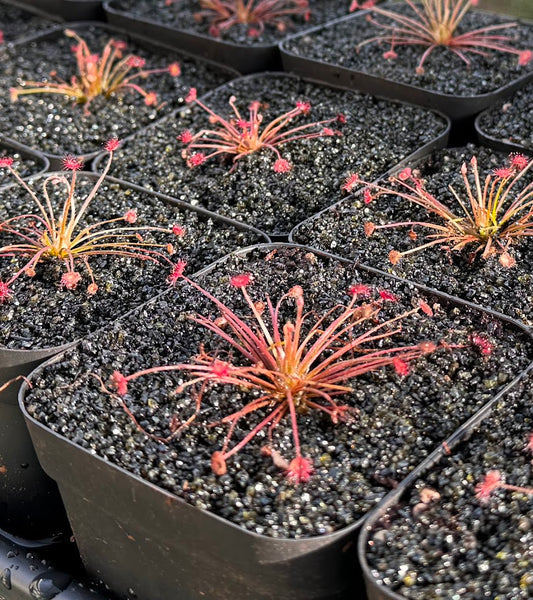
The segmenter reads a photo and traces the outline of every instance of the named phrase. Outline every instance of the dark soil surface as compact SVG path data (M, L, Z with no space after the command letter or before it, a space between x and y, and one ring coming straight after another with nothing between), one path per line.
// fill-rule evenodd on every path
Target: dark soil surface
M517 264L511 268L504 268L496 257L474 259L468 250L450 253L441 247L433 247L404 257L393 267L387 256L391 250L404 251L422 244L425 238L423 227L415 228L418 237L416 241L410 240L408 227L378 230L370 237L364 235L364 223L371 221L377 225L403 221L428 221L427 213L419 207L392 196L383 196L369 204L364 204L361 194L345 199L329 211L305 223L293 232L293 240L342 255L359 261L507 314L529 325L533 325L531 264L533 260L533 244L527 238L510 248ZM479 147L470 146L460 149L439 150L417 166L428 190L446 204L457 206L448 188L451 183L463 198L464 186L460 173L461 164L476 154L482 180L493 169L506 164L506 154ZM531 181L532 174L528 172L526 181Z
M267 23L261 35L252 37L248 34L248 25L237 24L221 34L217 39L242 45L274 45L287 36L339 17L348 14L349 2L334 0L310 0L311 18L307 21L300 15L292 18L292 27L280 32L275 26ZM130 13L135 16L166 25L177 29L209 36L209 21L205 20L199 22L194 18L194 14L199 11L199 2L195 0L178 1L169 7L165 5L165 0L117 0L112 3L112 8Z
M373 179L405 157L432 140L445 129L445 120L426 110L382 100L353 92L341 91L305 82L289 76L258 75L236 80L211 94L206 100L208 106L226 118L232 113L227 101L233 93L237 99L237 105L245 116L251 100L259 100L266 105L264 123L293 108L299 99L311 102L311 114L294 121L294 126L333 117L340 113L346 115L346 124L332 124L342 135L290 142L279 147L281 154L293 164L292 172L282 174L275 173L272 167L276 156L267 148L239 159L231 170L231 159L216 157L193 169L189 168L181 155L184 145L175 138L186 129L195 132L209 125L204 111L195 106L160 122L154 127L139 133L118 152L114 172L116 176L174 196L194 205L198 204L229 217L249 223L270 233L285 233L302 220L335 201L343 181L350 171L357 170Z
M292 53L306 58L340 66L404 84L411 85L444 94L452 94L456 96L473 96L493 92L533 70L533 61L524 67L519 66L517 55L508 53L490 52L486 57L468 53L469 67L446 47L437 47L424 62L425 74L417 75L415 71L425 47L418 45L396 47L398 57L394 60L383 59L383 53L390 49L390 44L369 43L356 50L356 46L363 41L377 35L381 35L385 31L366 21L365 16L361 14L315 32L284 42L284 48ZM514 22L509 18L471 10L466 16L458 29L458 33L505 22ZM508 43L514 48L522 50L533 48L533 27L522 24L504 31L512 41ZM386 18L375 17L385 24ZM413 12L407 11L411 17ZM395 12L401 12L395 7Z
M26 154L22 154L18 151L13 150L11 147L3 145L0 140L0 158L6 157L10 157L14 159L13 166L23 178L40 173L44 168L44 163L36 157ZM12 179L5 169L0 169L0 187L11 183Z
M353 391L337 398L338 403L355 408L353 419L334 425L328 416L313 410L297 415L302 455L311 458L314 472L307 484L291 485L283 471L259 450L268 442L289 461L295 455L289 419L283 418L274 430L270 443L264 429L227 462L227 474L215 477L210 468L211 453L222 448L228 429L226 425L209 426L259 396L231 386L206 386L199 418L168 444L156 442L137 429L118 402L102 392L89 373L99 374L105 382L116 369L126 375L149 367L186 361L198 353L200 345L224 359L228 350L226 344L188 317L199 314L216 318L218 312L211 302L185 283L154 302L84 341L36 379L26 404L33 417L90 451L169 491L200 509L211 511L251 531L274 537L297 538L327 533L357 521L444 439L508 382L528 363L529 338L474 310L451 305L435 297L425 298L436 312L432 318L420 312L403 320L401 332L374 344L384 348L431 340L465 344L464 348L442 348L411 363L411 374L401 378L390 366L359 377L352 382ZM356 283L367 283L375 301L383 290L393 293L399 301L384 301L378 319L384 321L415 306L420 296L409 284L399 283L302 250L266 248L232 258L201 279L204 286L239 315L254 322L239 290L229 286L229 275L252 272L255 282L248 288L252 301L264 301L269 293L274 303L295 284L303 287L308 326L336 304L348 302L347 288ZM171 416L182 422L193 414L196 394L176 393L176 387L188 377L175 371L132 380L124 400L143 427L156 435L168 436ZM230 447L241 439L269 413L261 408L236 424ZM468 342L473 331L495 344L492 355L484 357ZM282 304L280 323L294 319L295 307L291 300Z
M501 142L518 146L531 153L533 146L533 84L529 84L526 88L520 90L508 101L500 102L492 108L481 114L477 121L478 128L483 134Z
M51 27L57 24L57 20L49 19L18 7L3 3L0 3L0 29L3 33L4 39L4 45L15 41L19 38L29 36ZM1 60L5 60L0 54ZM0 49L4 49L1 44Z
M498 470L508 484L531 487L533 483L532 477L531 454L526 448L533 426L532 382L530 377L503 403L498 404L493 414L476 429L470 440L457 448L428 474L418 480L398 505L394 506L370 537L367 556L374 577L388 588L411 600L425 600L432 598L471 600L490 598L501 600L528 600L533 597L533 505L531 496L500 489L493 492L485 505L475 497L475 486L482 481L489 470ZM424 507L420 499L428 488L439 493L441 497Z
M56 94L39 94L20 96L17 102L11 103L9 88L22 85L24 81L50 80L49 72L55 68L59 76L68 81L77 71L75 58L71 50L74 41L59 30L53 38L36 40L21 47L7 48L0 66L0 96L1 130L11 137L27 145L52 154L72 153L78 155L85 154L100 150L103 143L112 136L122 138L160 118L183 103L184 94L192 85L204 92L221 84L229 78L229 72L209 67L204 61L187 58L176 52L146 50L132 42L128 43L128 51L146 59L146 68L165 68L172 62L180 62L182 73L177 79L167 73L155 74L139 82L145 90L157 92L159 101L166 103L160 108L146 106L142 96L132 91L118 93L109 98L96 98L90 105L91 114L86 116L82 105L73 105L72 99ZM101 52L110 37L121 39L102 26L92 26L88 28L77 29L93 51Z
M90 280L82 262L77 266L83 278L73 292L60 287L60 280L65 268L61 261L44 261L37 266L35 278L21 276L12 285L12 297L0 304L0 345L12 349L46 348L71 342L104 325L168 287L166 279L170 272L170 265L157 265L151 262L122 257L104 255L91 257L89 263L99 288L95 296L88 295L86 290ZM185 236L178 237L171 233L154 233L153 240L163 244L172 243L177 253L171 259L183 258L189 261L191 273L232 250L258 242L258 235L248 232L240 232L234 228L163 203L149 194L132 191L111 183L104 182L80 226L122 216L128 209L136 209L138 214L137 227L152 225L165 228L178 224L185 228ZM27 195L16 187L4 190L0 196L0 221L16 214L35 213L36 208ZM0 259L1 280L5 281L28 261L7 256ZM77 187L79 198L84 198L91 186L91 180L82 177ZM0 236L0 247L15 241L5 233ZM53 202L64 201L64 194L52 194ZM145 232L145 241L151 235Z

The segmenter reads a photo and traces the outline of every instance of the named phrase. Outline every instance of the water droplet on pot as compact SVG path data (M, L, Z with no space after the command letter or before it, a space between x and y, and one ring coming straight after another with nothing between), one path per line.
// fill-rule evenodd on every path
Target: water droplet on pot
M29 590L31 597L37 600L51 600L61 592L65 590L71 581L71 577L67 574L56 571L49 571L37 577L30 583Z
M0 572L0 581L9 591L11 588L11 571L9 568L5 568L4 570Z

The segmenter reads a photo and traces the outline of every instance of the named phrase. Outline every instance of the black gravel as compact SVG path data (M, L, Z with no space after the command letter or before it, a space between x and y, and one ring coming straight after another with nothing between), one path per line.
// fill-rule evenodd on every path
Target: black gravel
M335 0L310 0L311 18L307 22L302 15L293 17L292 22L293 26L282 32L270 24L266 24L263 32L260 36L250 37L248 33L248 26L239 24L222 33L219 39L242 45L274 45L287 36L304 30L347 14L350 2ZM193 15L199 10L199 2L194 0L188 0L184 2L177 2L169 7L165 5L165 0L117 0L111 3L112 8L130 13L137 17L160 23L183 31L194 32L204 35L209 35L209 22L205 20L198 22Z
M38 420L97 455L169 491L200 509L211 511L251 531L274 537L296 538L327 533L357 521L461 423L513 378L528 363L529 338L476 311L451 305L437 298L425 298L436 309L433 319L422 314L404 320L402 331L382 345L402 345L427 340L467 344L461 349L441 349L412 363L412 373L402 379L390 367L358 378L353 391L338 400L360 411L352 421L337 425L313 412L297 415L303 455L311 458L315 471L309 482L294 487L259 449L267 442L266 432L259 434L228 462L228 473L217 478L210 470L210 454L222 448L227 426L206 427L252 400L252 394L228 386L207 388L198 420L167 446L146 437L110 396L103 394L89 373L99 374L106 381L115 369L127 374L152 366L189 360L203 343L205 350L225 357L226 345L188 317L197 313L217 317L213 304L185 284L85 340L37 378L26 401L29 412ZM201 279L205 286L240 315L250 314L239 291L229 286L227 276L248 271L255 278L248 290L253 300L264 300L270 291L274 302L295 283L304 287L306 307L314 316L348 300L347 287L361 281L372 287L374 299L384 289L396 295L400 302L384 302L381 318L385 319L409 309L420 296L410 285L367 274L352 266L295 249L271 251L260 249L242 257L234 257ZM177 384L185 378L175 372L131 381L125 401L144 428L158 435L168 436L171 415L186 419L194 411L195 397L175 393ZM283 419L273 432L272 446L288 459L295 456L289 420ZM259 410L237 425L232 439L235 444L266 415ZM494 343L495 351L485 358L469 342L469 335L475 331ZM294 306L289 301L281 313L282 322L294 317Z
M478 127L482 134L505 144L512 144L514 149L522 149L527 152L533 148L533 83L518 91L510 100L500 102L490 109L481 114L477 121Z
M519 66L517 55L500 52L492 52L486 56L477 56L469 53L470 66L444 47L437 47L424 63L425 73L418 76L415 71L424 49L418 45L397 47L398 58L394 60L383 59L383 53L389 49L390 45L371 43L364 45L357 53L356 46L362 41L383 33L383 30L367 22L363 14L356 15L352 18L285 42L283 47L290 52L299 56L339 66L378 77L440 93L458 96L475 96L495 91L533 70L533 61L524 67ZM507 17L471 10L464 18L459 28L462 32L490 25L513 21ZM512 39L511 45L518 49L533 49L533 27L522 23L505 34Z
M0 140L0 157L10 157L14 159L13 166L23 178L40 173L44 170L44 162L36 158L35 155L22 154L18 151L14 151L13 148L5 145ZM12 183L12 178L5 169L0 169L0 187Z
M21 96L15 104L10 101L9 88L20 85L27 80L41 81L49 78L49 72L54 68L59 76L67 80L78 71L71 49L74 40L65 36L61 28L51 39L38 39L21 47L7 48L0 64L0 129L7 135L27 145L52 154L63 154L68 152L79 155L98 151L105 140L113 136L124 137L160 118L182 104L184 95L192 85L204 92L221 84L230 77L229 72L211 67L201 60L187 58L179 53L163 51L149 51L132 42L128 42L128 50L146 59L146 68L164 68L176 61L180 63L182 76L175 78L166 73L152 75L140 82L143 88L157 93L160 101L167 103L157 110L153 107L147 107L142 96L133 92L121 93L109 99L97 98L90 105L91 114L86 117L82 106L73 104L71 99L55 94L40 94ZM102 26L75 28L88 43L92 50L100 52L110 38L123 39Z
M268 149L239 159L231 172L231 159L212 159L194 169L189 169L181 155L183 144L175 138L186 128L195 132L208 125L205 112L195 106L138 134L118 152L114 172L116 176L177 197L194 205L198 204L229 217L249 223L270 233L281 234L287 232L300 221L334 202L345 176L354 169L373 179L445 130L443 119L426 110L378 99L353 92L335 90L282 75L259 75L236 80L213 93L205 102L222 116L230 116L229 97L234 93L241 111L246 115L249 103L254 99L266 103L265 122L293 108L297 100L309 101L312 107L310 116L300 118L295 124L321 120L343 113L346 117L345 125L332 125L343 134L338 136L291 142L280 147L281 154L294 165L289 174L277 174L271 169L276 156Z
M533 259L533 245L527 238L510 249L518 264L508 270L500 264L497 256L487 259L473 258L469 251L449 253L442 248L434 247L404 257L393 267L387 256L392 249L402 252L424 242L424 228L416 228L418 238L415 242L408 237L409 229L404 227L376 231L370 238L364 235L364 223L371 221L378 224L415 220L427 221L427 214L420 208L396 197L384 196L369 204L364 204L360 195L346 198L330 210L300 226L293 233L293 240L342 255L382 269L504 313L520 320L529 325L533 324L531 266ZM426 182L426 188L445 203L457 206L448 188L450 184L462 195L464 187L460 173L461 164L476 154L482 179L493 169L506 164L506 154L475 146L437 151L417 166ZM526 181L531 181L531 173L527 174Z
M533 508L531 496L503 490L494 491L486 505L475 498L475 487L489 470L499 470L509 484L532 487L531 452L526 451L529 435L533 433L532 382L530 377L503 403L497 405L495 412L476 429L470 440L459 447L428 474L418 479L399 505L395 505L370 536L366 556L375 579L404 598L419 600L431 598L474 600L489 598L501 600L529 600L533 595ZM421 509L421 491L428 488L441 494L439 499Z
M88 260L100 290L92 297L85 290L90 280L82 264L77 267L84 277L73 292L60 287L61 276L65 269L61 262L43 261L36 269L36 276L32 278L22 276L12 284L13 297L0 304L0 343L4 348L15 349L46 348L71 342L104 325L168 287L166 280L171 266L158 266L150 262L110 256L95 256ZM197 270L232 250L261 241L255 233L237 231L235 227L215 222L188 210L184 211L162 202L151 195L122 188L112 183L104 183L80 225L122 216L128 209L137 209L138 215L137 226L152 225L168 228L177 223L186 228L186 234L180 238L172 234L154 234L154 241L174 244L176 252L173 261L183 258L190 262L191 271ZM35 212L35 205L16 187L3 190L0 196L0 221L19 213ZM1 280L5 281L27 261L6 256L0 259ZM90 179L82 178L77 187L82 199L92 185ZM3 233L0 237L0 247L14 240ZM59 201L56 192L52 201Z
M57 19L48 18L9 4L0 3L0 30L4 35L4 45L15 41L19 38L29 36L51 27L57 24ZM4 59L0 55L0 61ZM0 49L4 49L1 44Z

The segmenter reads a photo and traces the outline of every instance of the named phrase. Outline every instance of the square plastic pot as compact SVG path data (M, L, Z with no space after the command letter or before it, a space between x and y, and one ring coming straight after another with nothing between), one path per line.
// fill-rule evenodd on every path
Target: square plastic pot
M108 0L103 3L107 22L146 37L186 51L198 56L213 60L235 69L242 74L282 69L278 42L258 42L251 44L246 44L222 40L209 35L166 24L150 18L141 17L121 9L114 0Z
M346 174L368 156L380 157L364 168L386 169L401 160L413 161L429 152L447 146L451 124L446 116L404 103L391 103L385 100L351 93L343 89L331 89L286 73L267 72L240 77L203 95L201 101L224 117L232 113L226 101L233 95L245 105L255 99L260 99L267 107L282 104L279 113L292 109L296 101L302 99L328 107L327 118L346 111L348 115L346 125L351 135L342 135L344 125L339 125L340 132L338 150L319 156L322 139L312 141L313 146L291 142L280 147L280 153L291 152L294 167L289 175L274 172L271 164L263 182L262 165L248 170L248 156L230 166L231 156L227 157L228 167L215 158L196 169L191 169L182 156L183 144L176 140L183 129L200 130L208 125L205 112L194 106L192 111L177 110L125 139L117 158L117 178L127 181L129 177L139 185L154 188L157 184L169 196L188 199L192 204L205 206L218 214L229 215L262 230L274 241L286 241L293 226L316 211L316 206L326 206L335 202ZM135 155L137 145L147 146L145 162L155 165L148 177L142 177L147 170L138 169ZM398 114L405 116L414 135L399 133L383 152L380 147L397 132ZM99 170L106 154L100 154L92 163L92 170ZM297 88L309 86L311 98ZM369 129L371 135L359 135L360 129ZM164 179L166 172L175 173L171 179ZM256 208L264 196L262 211ZM327 116L322 106L321 120ZM310 199L308 189L321 190L312 192ZM262 97L257 94L256 87L262 91Z
M519 377L520 385L514 388L507 398L497 397L475 414L446 441L446 445L430 456L393 491L385 497L364 525L358 540L358 567L362 570L368 600L404 600L408 597L434 598L436 584L431 574L443 570L444 555L449 552L454 569L447 569L444 578L445 589L438 596L451 597L453 590L464 589L460 596L472 598L482 593L479 586L475 589L472 583L476 576L485 572L466 551L472 550L482 556L485 562L500 565L504 559L507 563L501 570L501 577L509 580L510 564L514 559L521 562L525 574L507 598L527 597L531 582L527 568L527 553L521 554L515 540L507 542L514 544L512 553L508 552L509 546L495 545L490 534L490 518L491 508L479 500L471 499L480 506L477 511L468 503L460 508L452 505L460 494L462 502L475 492L471 478L474 469L480 471L491 462L491 456L498 456L499 462L512 463L513 446L501 438L501 448L496 447L490 417L496 413L507 412L507 421L517 421L517 428L527 432L527 417L524 413L524 398L531 383L532 364ZM411 595L406 596L380 581L369 564L368 556L372 551L374 536L385 535L396 519L404 520L402 527L402 557L405 551L405 574L402 578L397 571L390 576L400 581L405 577L421 577ZM417 526L419 518L421 530L418 534L418 540L424 531L431 531L432 539L424 549L416 549L414 543L408 544L409 531ZM443 523L442 517L431 520L424 516L425 510L430 510L433 502L441 505L450 522ZM491 518L513 528L512 510L504 510L501 504ZM416 503L408 494L417 492L420 500L424 489L430 490L438 496L426 503ZM475 435L488 438L481 452L467 453ZM518 495L514 503L514 511L520 513L521 502ZM522 529L518 536L527 539L529 529ZM447 530L452 541L444 540L442 530ZM491 597L500 598L499 590L493 588ZM457 579L463 563L463 576ZM522 523L528 522L524 511ZM526 466L520 468L527 473L530 469ZM522 455L519 463L527 462ZM513 584L502 585L508 590ZM380 557L386 559L387 550ZM409 581L402 587L409 589ZM467 478L459 477L459 471ZM512 502L509 492L508 503ZM479 515L478 510L487 515Z
M109 588L120 595L131 593L154 600L178 597L182 600L276 599L281 600L345 600L364 597L353 549L365 517L351 525L326 535L300 539L277 539L250 532L211 513L190 505L183 500L87 450L51 430L28 414L24 401L28 388L24 383L18 398L43 469L58 483L83 560L90 575L102 579ZM529 342L532 336L517 322L474 307L478 311L512 329ZM421 286L412 286L429 293L444 304L465 308L473 305ZM34 371L30 379L36 380L47 366L62 360L60 355ZM495 395L499 399L508 392L520 378L521 373ZM287 245L261 245L260 250L273 252ZM383 272L362 267L363 271L385 277ZM242 250L239 254L247 253L254 248Z
M304 33L291 36L280 44L281 57L284 70L295 73L303 77L334 86L341 86L346 88L355 89L375 95L402 101L436 110L448 116L453 121L462 121L477 114L497 102L511 95L516 90L524 86L533 79L531 71L525 73L509 83L491 92L460 96L452 94L439 92L375 75L370 71L364 71L312 58L307 58L304 53L296 53L288 48L291 41L306 38L312 40L314 36L319 37L323 31L334 28L338 25L350 24L355 38L352 44L347 43L349 52L355 52L355 44L361 40L356 38L359 23L366 17L366 10L341 18L322 26L316 27ZM465 76L469 73L465 69Z
M69 529L55 483L43 472L37 459L23 419L17 404L19 381L13 383L0 392L0 529L13 536L50 543L57 539L68 539ZM43 361L76 343L79 339L66 339L64 344L54 347L34 347L27 349L13 349L0 345L0 387L10 380L25 376ZM128 190L136 189L146 195L152 196L159 202L178 208L185 213L197 215L202 222L215 222L219 228L230 227L236 231L249 232L254 240L269 240L262 233L246 226L217 216L209 212L155 193L149 193L134 186L122 184L122 188ZM121 316L115 313L102 316L100 326ZM98 178L97 174L80 172L79 177L95 182ZM124 306L123 314L135 307L135 302L130 299ZM108 178L105 183L117 183ZM196 268L205 266L205 264L196 264ZM28 340L21 340L27 345Z
M213 61L205 61L184 51L179 51L163 44L157 39L153 41L147 39L140 34L136 35L104 23L85 21L79 21L61 25L56 25L42 33L20 39L15 43L10 51L24 53L25 48L37 47L36 61L42 61L39 51L39 43L52 41L65 38L64 31L68 28L74 30L83 37L84 32L92 28L108 37L119 36L136 45L143 50L159 55L169 55L178 60L189 59L206 67L217 73L212 85L219 82L233 79L238 73ZM90 124L79 130L76 134L81 138L86 135L88 139L79 141L78 147L93 149L82 153L69 147L67 137L54 141L58 151L41 151L50 163L50 170L61 170L63 157L68 153L76 155L86 164L103 151L101 146L107 139L95 141L94 132L89 129ZM143 127L153 121L145 116L145 122L139 126L136 122L137 129L131 127L131 122L125 121L119 126L124 128L122 137ZM68 115L73 121L82 117L83 109L79 106L74 106L73 113ZM43 128L49 127L50 132L57 122L49 121ZM74 59L69 56L67 61L72 61L73 74L76 70ZM53 103L53 95L42 94L42 98L49 99ZM44 114L48 114L48 110L44 104L42 110ZM16 138L16 132L13 128L9 133ZM35 141L31 148L38 147L39 141ZM167 104L171 97L171 93L167 91ZM172 92L172 99L177 98L177 92ZM122 107L121 112L127 113L127 107ZM116 133L109 132L107 136L122 134ZM196 78L192 79L190 84L195 84ZM82 5L86 2L71 2ZM24 97L17 101L24 102ZM201 88L201 81L197 85ZM166 113L160 112L161 116Z

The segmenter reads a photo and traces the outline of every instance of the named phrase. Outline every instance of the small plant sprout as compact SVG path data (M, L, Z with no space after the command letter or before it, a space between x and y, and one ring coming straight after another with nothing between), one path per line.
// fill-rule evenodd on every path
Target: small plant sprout
M290 26L292 17L301 15L305 21L309 21L311 12L308 0L199 0L200 11L194 14L196 21L207 20L210 24L209 31L212 36L217 37L232 27L239 24L246 25L248 36L255 37L260 36L266 25L274 26L278 31L284 32ZM175 0L167 3L172 4Z
M277 147L291 141L341 135L339 132L327 126L335 122L344 123L344 116L340 115L332 118L293 127L288 127L294 119L302 115L308 115L311 109L310 103L298 101L293 109L279 116L263 126L264 116L260 113L261 103L256 100L250 103L248 119L243 118L236 105L236 99L233 95L229 101L234 117L226 119L217 114L197 98L196 89L191 88L186 99L188 103L194 102L209 114L209 121L213 125L213 129L204 129L195 134L186 129L177 137L186 147L182 153L189 167L197 167L216 155L234 155L234 162L247 155L265 148L274 152L276 159L273 165L274 172L285 173L291 170L292 164L281 155Z
M411 15L378 6L369 6L354 0L350 8L351 11L362 8L368 8L372 11L367 16L367 20L385 32L365 40L357 45L358 52L363 45L375 42L390 44L390 48L383 54L384 58L391 60L397 58L395 47L405 45L419 45L425 48L416 68L416 74L424 74L424 63L435 48L442 46L447 48L461 59L467 65L471 65L467 54L488 55L488 51L496 51L518 55L519 66L527 65L533 57L533 51L515 49L509 43L513 38L500 32L516 27L517 22L492 25L459 32L461 24L470 7L477 5L477 0L421 0L420 4L411 0L403 0L403 4L411 10ZM377 15L386 19L386 23L375 19L373 15Z
M207 290L185 276L183 272L185 266L183 262L176 267L175 281L181 278L215 304L221 314L217 319L197 315L192 319L212 332L228 346L228 358L206 352L204 347L190 363L153 367L128 375L115 371L109 383L124 407L123 396L128 393L128 385L131 381L157 372L188 371L192 377L177 387L178 394L190 387L201 387L195 392L196 414L179 427L177 418L171 425L171 435L162 441L168 441L192 421L200 411L203 393L208 385L224 384L256 392L256 398L210 426L227 424L229 428L222 448L213 453L211 466L214 474L225 474L227 461L244 447L261 431L267 428L269 440L267 455L278 457L274 464L285 465L287 477L295 483L306 482L314 469L311 460L302 455L298 425L298 416L314 411L327 415L333 424L351 420L357 413L357 408L336 402L336 398L352 391L349 380L390 365L402 378L409 373L411 361L436 350L440 345L427 340L411 346L394 346L389 339L402 330L402 323L410 314L432 311L423 300L417 307L380 322L379 315L390 293L383 295L362 284L354 286L348 292L350 299L346 305L337 305L318 317L305 310L304 290L297 284L286 292L275 305L267 295L266 301L253 301L247 289L253 280L252 274L245 273L233 276L230 280L231 285L240 290L250 310L250 315L240 317ZM273 429L286 417L290 419L295 457L286 462L271 446ZM257 424L232 447L231 442L236 426L257 411L262 411ZM295 319L281 322L280 315L284 303L295 304ZM375 296L363 302L367 296Z
M77 171L83 167L82 160L69 155L64 158L64 169L71 172L70 180L63 174L52 174L44 180L40 197L12 166L14 160L9 157L0 158L0 167L8 170L29 195L37 210L30 214L19 214L0 223L0 233L11 242L0 248L0 258L22 259L23 265L10 276L0 279L0 303L15 295L11 287L17 279L24 275L34 277L39 264L46 260L60 261L66 267L59 284L69 290L76 288L82 277L76 266L81 261L90 279L87 289L88 294L93 295L99 290L88 260L93 255L113 255L151 261L175 267L167 255L172 244L157 244L143 240L142 234L157 231L173 235L183 235L184 230L176 224L171 230L150 226L136 227L132 226L136 219L136 212L131 210L119 217L87 225L82 223L85 214L109 170L114 153L120 142L114 137L104 145L109 155L106 166L92 189L84 199L76 198ZM50 194L51 187L64 187L64 203L56 208Z
M90 104L96 97L101 96L108 98L113 94L120 91L131 90L138 93L144 97L144 101L147 106L157 106L158 102L157 94L152 91L147 91L140 86L138 81L144 79L153 74L168 73L175 78L181 73L179 63L172 63L167 68L144 70L145 60L138 56L132 54L122 55L127 46L123 41L110 39L105 46L101 55L92 53L87 44L79 35L70 29L66 29L65 34L69 37L74 38L77 43L72 49L76 58L78 74L71 76L69 83L60 78L55 71L50 71L50 76L54 81L43 82L31 81L24 82L23 86L10 89L11 99L14 103L22 95L46 93L59 94L74 99L75 103L84 105L84 111L86 115L90 113L88 109Z
M533 488L512 485L504 483L504 476L497 470L489 470L484 477L481 482L476 485L475 490L477 499L484 504L488 503L492 492L498 489L503 489L531 496L533 496ZM528 435L527 443L524 449L527 452L533 454L533 432Z
M464 191L461 195L450 185L450 190L457 207L447 206L426 190L424 181L417 177L410 168L405 168L397 175L389 178L390 186L362 181L357 175L349 175L343 187L347 191L351 191L360 184L366 185L364 200L368 203L382 195L393 195L421 206L429 215L438 217L440 221L409 221L378 225L371 222L365 224L365 232L368 237L376 230L404 226L410 227L409 237L414 241L418 237L413 228L420 226L432 232L426 237L429 241L403 252L392 250L389 254L389 259L394 265L405 256L439 244L454 251L460 251L469 246L473 248L473 255L480 252L483 259L498 254L501 265L508 268L516 263L509 251L511 244L533 234L533 180L528 183L522 181L533 165L533 161L520 154L510 155L508 165L493 170L481 181L476 157L472 156L469 167L465 162L460 169L464 185Z
M483 503L487 503L493 491L497 489L502 489L533 496L533 488L524 487L507 484L505 483L503 475L497 470L489 470L486 474L482 481L476 485L475 490L477 499Z

